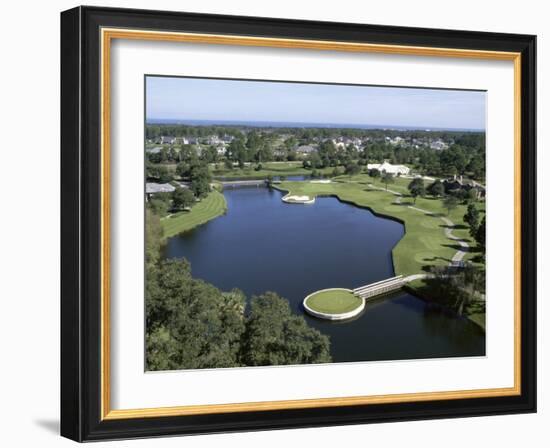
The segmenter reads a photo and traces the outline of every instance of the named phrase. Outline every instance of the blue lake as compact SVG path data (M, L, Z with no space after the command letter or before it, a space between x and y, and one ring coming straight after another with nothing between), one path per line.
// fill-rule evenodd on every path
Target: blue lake
M386 360L485 355L485 337L483 331L466 319L460 318L405 292L398 292L369 305L363 313L353 320L338 323L319 320L304 314L301 305L305 296L316 290L333 287L353 288L393 276L391 250L404 234L404 228L400 223L373 215L370 211L342 203L334 198L318 198L312 206L282 203L280 192L261 187L228 189L224 192L228 205L228 213L191 231L169 239L163 249L164 258L185 258L191 262L193 276L206 280L224 291L239 287L248 297L268 291L274 291L289 301L294 311L304 315L308 323L330 337L332 358L335 362Z

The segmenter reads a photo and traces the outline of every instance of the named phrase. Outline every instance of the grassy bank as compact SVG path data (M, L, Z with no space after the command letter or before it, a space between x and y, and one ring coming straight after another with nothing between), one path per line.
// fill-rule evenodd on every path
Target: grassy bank
M180 233L190 230L197 226L205 223L225 213L227 209L227 204L223 194L213 189L208 196L192 207L190 211L183 211L166 217L161 219L161 223L163 231L163 238L169 238Z
M409 275L426 271L429 266L439 265L443 266L448 264L457 250L457 243L445 236L445 225L437 214L447 215L440 199L420 198L416 201L416 206L436 214L431 215L409 208L408 205L413 205L413 200L404 196L400 205L395 202L396 196L389 192L376 190L366 185L373 180L364 174L352 177L343 176L336 182L325 184L284 181L277 187L296 195L307 195L311 197L322 195L333 195L343 201L352 203L358 206L368 208L377 214L399 220L405 225L406 231L404 236L393 249L393 261L396 274ZM462 224L462 217L466 210L466 206L460 205L447 217L457 224L453 230L454 235L462 237L471 243L467 230ZM396 179L396 183L387 187L392 190L405 192L409 179Z

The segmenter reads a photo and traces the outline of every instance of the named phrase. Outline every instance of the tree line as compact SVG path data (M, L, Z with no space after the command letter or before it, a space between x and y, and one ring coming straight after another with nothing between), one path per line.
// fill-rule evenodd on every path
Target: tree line
M163 131L170 132L174 135L194 135L231 134L234 138L227 147L225 155L220 155L216 147L208 145L200 145L200 151L193 145L180 145L177 149L173 147L163 147L159 152L148 154L148 160L152 163L179 163L191 153L201 152L199 158L207 163L224 162L226 169L232 169L235 164L242 168L247 163L258 163L273 161L293 161L299 158L296 148L300 145L314 144L318 149L308 154L303 161L303 167L313 169L332 167L345 167L354 162L361 166L386 160L393 164L407 164L422 174L436 176L468 175L475 179L481 180L485 178L485 134L480 132L449 132L358 130L326 128L287 129L253 128L246 130L233 128L151 125L147 126L147 138L162 135ZM368 142L360 148L350 143L343 148L336 146L332 140L344 135L348 137L369 138ZM425 138L428 142L440 138L453 143L447 149L436 150L424 145L417 145L412 142L418 138ZM389 144L384 137L402 136L403 144Z

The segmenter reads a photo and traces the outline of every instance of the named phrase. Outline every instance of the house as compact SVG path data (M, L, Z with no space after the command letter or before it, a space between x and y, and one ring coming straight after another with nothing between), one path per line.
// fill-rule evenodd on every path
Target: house
M145 191L146 195L146 201L150 200L151 196L155 194L162 193L170 193L174 191L175 191L175 187L168 183L163 184L155 183L149 183L149 181L146 185Z
M390 139L388 140L390 144L394 146L401 145L405 141L402 137L398 136L397 136L392 139Z
M213 135L211 136L209 136L205 139L205 143L208 145L216 145L224 142L217 136Z
M345 149L346 145L346 142L345 142L343 137L339 137L337 138L332 140L333 145L339 150L341 150Z
M147 153L156 154L160 153L162 149L162 147L154 147L152 148L146 148L146 150L145 150Z
M167 144L172 145L176 143L176 138L172 136L161 136L160 141L161 144Z
M441 140L437 140L430 143L430 148L436 150L443 150L448 148L448 144L444 142Z
M467 191L474 190L476 193L476 197L478 200L484 198L486 194L485 188L486 187L471 179L464 179L462 175L458 176L454 175L453 178L445 179L443 183L446 193L456 193L461 190Z
M304 155L310 154L311 153L317 151L317 150L314 146L308 145L300 145L296 150L297 153Z
M282 149L274 149L273 152L273 156L278 157L286 157L287 153L287 151Z
M367 169L375 169L383 173L388 173L394 175L408 175L410 172L410 168L404 165L394 165L386 161L381 164L367 164Z

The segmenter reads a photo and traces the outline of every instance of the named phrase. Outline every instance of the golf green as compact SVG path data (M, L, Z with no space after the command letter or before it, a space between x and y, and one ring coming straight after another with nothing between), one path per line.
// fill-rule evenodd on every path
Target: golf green
M350 312L356 309L362 305L362 299L354 295L350 290L335 288L336 289L323 290L312 294L306 299L305 304L314 311L329 314L341 314Z

